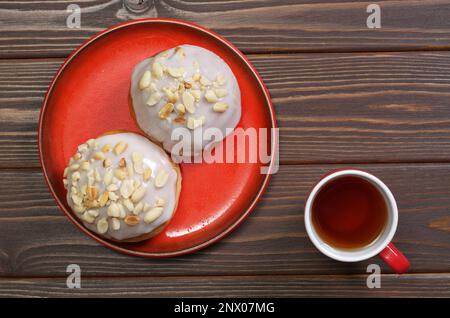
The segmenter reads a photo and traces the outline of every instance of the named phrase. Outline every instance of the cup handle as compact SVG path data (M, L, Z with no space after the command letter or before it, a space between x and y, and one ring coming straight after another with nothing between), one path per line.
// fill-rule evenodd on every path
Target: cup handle
M406 272L410 266L410 263L403 253L402 253L391 243L389 243L380 253L379 255L387 265L391 267L397 274L401 274Z

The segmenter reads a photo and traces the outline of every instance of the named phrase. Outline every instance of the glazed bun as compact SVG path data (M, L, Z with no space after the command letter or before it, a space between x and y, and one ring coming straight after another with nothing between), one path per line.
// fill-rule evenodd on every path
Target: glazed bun
M90 140L79 146L64 172L64 184L67 190L67 201L69 206L88 229L107 239L123 242L137 242L151 237L160 232L175 213L181 188L181 176L179 168L162 149L141 135L127 132L114 132Z
M162 144L165 150L174 155L186 155L174 146L179 142L176 138L172 138L172 133L176 128L184 127L189 135L190 156L195 156L201 153L206 146L211 147L216 143L222 140L240 121L241 113L241 97L238 83L233 73L227 63L214 53L201 47L190 45L182 45L167 50L140 62L135 68L132 74L130 91L133 115L138 125L150 139ZM213 140L206 139L194 140L194 130L204 128L217 128L223 137L219 140Z

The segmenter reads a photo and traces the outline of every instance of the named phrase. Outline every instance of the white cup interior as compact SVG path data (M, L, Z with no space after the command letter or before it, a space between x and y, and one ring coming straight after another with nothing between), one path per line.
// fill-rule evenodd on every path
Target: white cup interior
M378 178L364 171L350 169L348 170L341 170L328 175L319 181L312 190L307 200L305 207L305 213L304 217L306 230L313 244L324 254L336 260L347 262L354 262L364 260L372 257L380 253L391 241L396 231L398 220L398 212L396 202L389 188ZM333 180L344 176L354 176L362 178L373 184L380 192L384 197L388 212L388 219L383 231L376 240L369 245L361 248L353 249L341 249L331 246L323 241L315 230L311 220L312 205L318 193L324 185Z

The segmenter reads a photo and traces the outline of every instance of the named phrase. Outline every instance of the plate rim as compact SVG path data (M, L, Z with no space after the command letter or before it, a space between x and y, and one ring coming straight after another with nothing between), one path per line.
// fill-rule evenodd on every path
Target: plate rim
M277 127L274 108L268 90L264 84L261 77L245 55L241 52L230 42L213 31L194 23L175 19L165 18L145 18L127 21L112 26L94 35L87 40L76 49L67 57L54 76L47 89L40 111L38 126L38 149L40 166L44 176L45 181L56 203L63 212L76 227L93 239L99 243L115 251L129 255L150 258L162 258L179 256L195 252L208 246L222 239L240 225L248 216L260 200L267 187L270 178L276 161L277 152L278 136L275 131ZM45 167L42 148L43 122L48 100L57 80L64 70L74 57L86 47L101 37L118 29L124 28L133 25L147 23L164 23L175 24L195 29L213 37L224 44L234 52L247 66L252 73L262 89L270 115L271 126L271 161L264 179L257 193L248 207L235 222L213 237L202 243L191 247L171 252L148 252L136 251L124 248L112 242L103 239L87 230L63 205L52 186Z

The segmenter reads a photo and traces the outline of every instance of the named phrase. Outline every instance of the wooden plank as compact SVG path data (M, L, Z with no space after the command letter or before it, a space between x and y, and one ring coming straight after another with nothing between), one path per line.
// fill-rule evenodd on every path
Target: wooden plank
M437 49L441 50L450 48L450 2L446 0L420 0L408 1L407 5L402 1L376 1L381 7L382 27L378 29L368 29L366 23L368 15L366 8L372 1L300 0L277 1L273 0L261 1L183 1L179 0L157 1L154 8L142 14L133 14L124 9L121 0L86 0L78 3L82 9L80 29L69 29L66 25L68 14L66 8L74 1L0 1L0 57L6 58L17 57L64 57L90 37L108 27L127 20L148 17L176 18L196 23L212 29L232 42L245 52L249 53L282 51L299 52L361 51Z
M278 174L274 175L265 194L255 210L241 226L219 243L190 255L169 259L145 259L127 256L112 251L98 244L73 226L56 206L42 179L41 173L32 170L22 171L0 171L0 276L20 276L31 277L64 276L68 264L80 264L84 276L124 276L213 275L342 274L364 274L369 263L382 263L377 257L361 263L340 263L327 258L317 251L307 237L303 222L303 209L305 198L309 190L322 174L332 169L346 167L350 165L309 165L303 166L283 165ZM450 272L449 210L450 202L450 164L379 164L351 166L369 171L384 180L396 196L400 212L399 226L394 242L408 257L412 264L411 273ZM382 265L383 274L393 272Z
M104 278L81 278L81 289L67 289L65 278L53 279L49 278L33 279L29 278L17 279L0 279L0 297L7 297L204 297L330 297L450 297L450 274L446 274L407 274L399 276L393 275L381 275L381 289L367 289L365 275L355 275L295 276L291 275L275 276L173 277Z
M450 52L403 52L401 53L258 55L249 55L268 87L276 109L277 119L280 128L280 150L282 163L385 162L447 162L450 157L450 109L449 105L450 75L449 68ZM48 85L61 63L62 59L46 59L28 60L0 60L0 167L39 167L36 140L37 123L42 100Z

